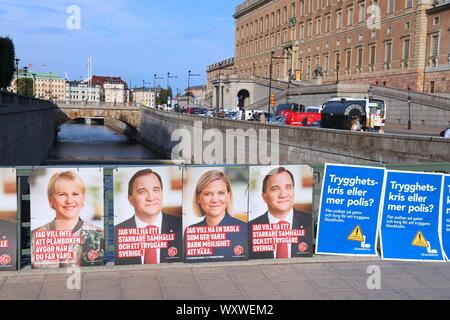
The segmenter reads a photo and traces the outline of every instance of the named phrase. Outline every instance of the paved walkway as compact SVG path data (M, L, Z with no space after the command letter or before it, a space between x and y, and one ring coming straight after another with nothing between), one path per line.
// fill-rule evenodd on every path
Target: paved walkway
M67 274L65 270L38 270L24 269L18 272L0 272L0 299L83 299L87 300L98 299L119 300L123 299L214 300L283 300L318 299L450 299L450 269L447 263L388 262L375 258L321 257L307 259L296 259L280 261L271 260L258 262L252 261L238 263L208 264L176 264L152 266L140 266L118 267L111 265L98 268L86 268L81 271L81 290L68 290L66 284ZM367 268L374 265L381 269L381 290L368 290L367 285L368 275Z

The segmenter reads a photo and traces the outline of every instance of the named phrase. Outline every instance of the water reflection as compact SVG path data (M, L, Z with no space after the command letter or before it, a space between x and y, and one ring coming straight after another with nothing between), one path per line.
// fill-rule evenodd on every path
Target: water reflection
M137 160L156 160L165 158L144 146L138 142L130 139L124 135L117 132L106 126L93 124L91 125L76 123L67 123L62 125L57 140L48 155L47 162L58 161L88 161L103 162Z

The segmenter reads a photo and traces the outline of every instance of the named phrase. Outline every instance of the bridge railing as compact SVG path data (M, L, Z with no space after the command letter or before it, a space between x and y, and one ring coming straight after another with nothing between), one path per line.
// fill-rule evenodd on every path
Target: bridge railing
M87 108L109 108L107 109L113 108L117 108L119 109L123 107L130 108L138 108L142 106L138 103L134 102L121 102L111 103L107 102L89 101L66 101L64 102L60 102L59 105L61 107L66 107Z

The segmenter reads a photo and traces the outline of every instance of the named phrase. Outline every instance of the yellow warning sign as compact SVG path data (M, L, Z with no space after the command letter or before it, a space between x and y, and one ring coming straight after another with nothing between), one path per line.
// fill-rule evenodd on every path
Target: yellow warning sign
M356 227L351 233L348 238L348 240L362 242L364 242L364 238L362 233L361 228L358 224Z
M415 237L412 243L413 246L424 247L428 248L429 246L428 242L427 241L424 237L421 231L419 231Z

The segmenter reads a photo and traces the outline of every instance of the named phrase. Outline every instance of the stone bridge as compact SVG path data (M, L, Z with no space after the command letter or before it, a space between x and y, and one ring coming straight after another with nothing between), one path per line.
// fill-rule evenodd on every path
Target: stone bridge
M78 118L98 118L118 120L137 130L139 128L141 116L141 107L133 104L122 104L86 102L60 102L56 104L58 108L57 123L58 126L68 121L77 119Z

